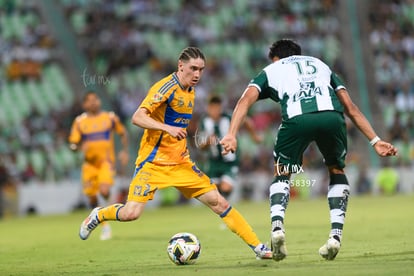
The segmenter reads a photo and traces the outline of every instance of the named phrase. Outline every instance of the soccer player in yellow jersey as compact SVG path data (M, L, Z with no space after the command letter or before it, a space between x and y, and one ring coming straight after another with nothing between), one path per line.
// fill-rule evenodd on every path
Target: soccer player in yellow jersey
M178 70L153 85L145 98L132 117L132 123L145 129L136 161L135 173L130 185L127 204L116 204L103 208L95 208L81 224L79 234L81 239L86 240L92 231L101 223L108 220L129 221L138 219L142 213L147 202L152 199L157 190L173 186L181 192L186 198L196 198L207 206L215 213L221 217L229 229L241 237L253 250L259 259L272 259L272 253L259 239L248 223L238 211L230 205L226 199L220 195L214 183L191 161L187 147L186 129L192 116L195 96L194 86L199 82L205 67L205 57L199 49L194 47L187 47L181 53L178 60Z
M109 198L111 186L113 185L115 172L115 150L113 133L117 133L121 137L121 141L123 148L118 155L121 165L125 166L128 162L128 138L125 128L116 115L112 112L101 111L101 100L96 93L90 91L85 94L83 101L83 108L85 112L76 117L72 125L69 141L72 150L82 150L84 157L84 162L82 166L82 174L83 192L89 199L90 205L94 207L98 206L98 195L101 195L100 200L105 203ZM103 223L102 228L101 239L106 240L111 238L111 230L108 223Z

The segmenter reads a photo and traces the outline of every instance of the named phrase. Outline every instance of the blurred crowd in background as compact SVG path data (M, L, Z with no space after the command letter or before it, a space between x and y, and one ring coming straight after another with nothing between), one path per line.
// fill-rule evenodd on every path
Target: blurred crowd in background
M338 0L272 0L260 1L204 0L200 1L102 0L58 0L68 24L75 35L80 50L86 57L94 73L107 79L100 92L108 99L106 109L114 110L128 127L131 138L131 157L136 155L140 130L130 124L130 118L152 83L175 70L179 51L189 45L201 47L207 58L207 68L197 89L197 98L194 119L188 131L192 157L202 165L204 154L195 148L193 136L197 128L197 120L204 111L207 99L210 94L221 94L230 113L250 79L269 62L267 55L269 45L276 39L287 37L297 40L303 47L303 53L321 58L347 82L347 77L344 68L345 56L341 56L341 40L338 4ZM76 91L72 89L60 56L64 54L59 43L53 36L34 1L18 1L0 0L0 131L0 163L2 178L3 184L12 179L22 184L32 180L55 181L66 178L79 179L81 155L70 152L66 141L71 122L75 116L81 113L81 96L84 91ZM377 83L368 87L380 98L383 122L388 131L388 139L400 147L400 157L392 160L393 165L412 167L414 134L414 1L410 0L373 1L368 16L368 34L373 58L372 68ZM253 144L243 132L240 137L242 155L241 173L267 177L273 170L272 147L281 118L278 105L270 101L256 103L250 114L265 142L259 145ZM306 152L304 162L306 168L323 169L323 159L312 145ZM358 163L362 157L350 146L349 163ZM350 124L350 141L361 136Z
M380 98L383 121L388 133L387 139L396 143L400 151L400 157L398 161L398 165L407 166L412 166L412 162L414 155L413 141L414 137L414 42L414 1L408 0L406 1L381 1L372 3L369 16L370 28L370 42L374 59L373 64L376 82L376 89Z

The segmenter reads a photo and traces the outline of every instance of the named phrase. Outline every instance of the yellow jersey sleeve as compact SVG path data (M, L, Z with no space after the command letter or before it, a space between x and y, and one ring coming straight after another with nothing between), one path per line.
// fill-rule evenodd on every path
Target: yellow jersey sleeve
M126 131L125 127L122 123L117 115L113 112L109 112L109 115L112 121L113 125L113 130L119 135L124 135Z
M77 144L81 142L82 136L80 129L79 122L80 124L80 116L77 117L76 118L73 122L71 128L70 134L68 138L69 143L72 144Z
M167 101L173 91L172 87L178 84L176 82L173 78L171 74L162 81L158 82L151 87L147 95L143 101L140 106L140 108L144 108L146 109L151 113L160 108L161 105Z

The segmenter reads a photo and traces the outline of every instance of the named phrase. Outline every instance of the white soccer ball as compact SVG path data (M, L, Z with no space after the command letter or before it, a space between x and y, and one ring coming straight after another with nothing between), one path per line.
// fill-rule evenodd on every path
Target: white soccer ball
M168 244L167 251L169 257L171 261L177 265L181 265L194 264L199 256L201 251L201 246L199 241L197 237L191 233L181 232L183 233L178 233L172 236Z

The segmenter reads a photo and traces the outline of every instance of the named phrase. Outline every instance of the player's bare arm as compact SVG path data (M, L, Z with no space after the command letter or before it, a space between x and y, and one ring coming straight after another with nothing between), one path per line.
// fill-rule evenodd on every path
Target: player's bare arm
M256 87L251 86L246 89L236 105L232 117L228 133L224 136L220 143L223 147L222 154L227 154L230 152L235 152L237 148L237 141L236 137L241 125L244 121L247 113L250 107L258 100L259 92Z
M186 129L185 129L164 124L155 120L149 116L150 112L145 108L138 108L132 117L132 123L135 125L145 129L160 130L165 131L172 136L178 139L178 140L185 139L187 135Z
M348 93L345 89L340 89L336 94L338 98L344 107L344 112L351 120L354 124L369 140L372 145L379 156L392 156L397 155L398 151L393 145L387 142L380 140L373 128L362 112L360 110L353 102Z

